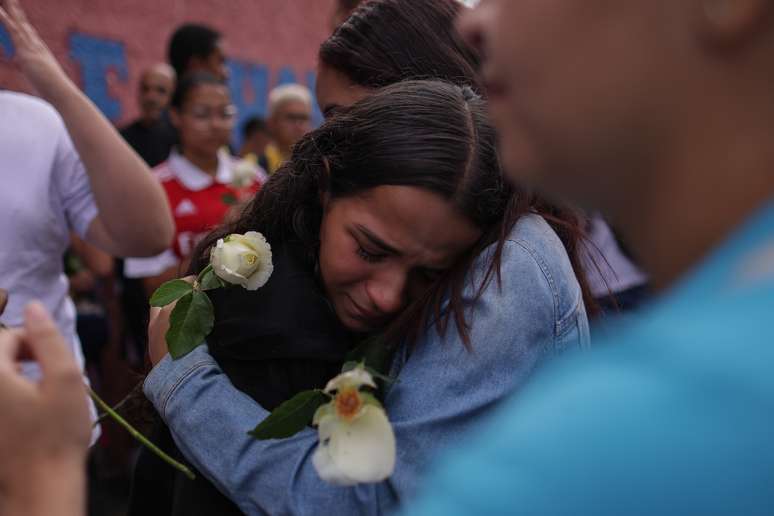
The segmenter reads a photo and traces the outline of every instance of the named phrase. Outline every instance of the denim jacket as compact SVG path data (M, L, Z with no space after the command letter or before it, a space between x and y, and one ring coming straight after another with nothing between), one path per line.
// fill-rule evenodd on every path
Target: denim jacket
M394 474L385 482L347 487L330 486L319 478L310 459L317 444L317 433L309 428L285 440L256 441L246 434L269 413L230 383L203 345L175 362L168 355L153 370L145 381L144 391L172 431L175 441L189 460L247 514L307 514L372 515L388 513L413 495L430 463L446 447L464 445L469 434L498 402L522 386L542 360L566 349L588 347L589 329L580 289L561 241L541 217L529 214L516 224L503 251L500 284L494 278L468 312L472 349L467 351L456 332L451 330L442 339L432 327L412 349L398 349L392 375L396 380L385 395L385 406L396 435L397 459ZM468 301L477 292L487 264L491 248L474 264L466 291Z

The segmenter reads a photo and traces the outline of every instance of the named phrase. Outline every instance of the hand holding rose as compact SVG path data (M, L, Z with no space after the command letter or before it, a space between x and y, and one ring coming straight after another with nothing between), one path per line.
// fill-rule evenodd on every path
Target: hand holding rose
M244 234L232 234L218 241L211 250L210 263L192 282L190 278L184 280L178 279L167 282L155 291L150 301L151 306L156 308L152 312L149 327L150 356L154 365L162 359L167 349L173 358L180 358L202 344L214 325L214 307L205 292L231 284L239 285L248 290L255 290L263 286L269 279L273 271L271 247L260 233L251 231ZM160 334L164 335L165 346L160 340Z
M372 393L378 388L364 359L359 363L347 362L342 373L328 383L324 390L303 391L279 406L250 433L255 439L279 439L291 436L306 427L309 421L319 428L320 443L313 457L313 463L322 480L339 485L380 482L393 474L396 458L396 445L393 430L382 405ZM204 341L214 325L214 310L206 292L229 283L253 291L265 285L273 272L271 248L262 234L251 231L244 234L232 234L218 240L210 252L210 263L197 277L170 281L161 286L151 298L152 309L149 330L149 354L154 365L163 358L168 348L172 358L182 357ZM383 380L387 379L375 372Z

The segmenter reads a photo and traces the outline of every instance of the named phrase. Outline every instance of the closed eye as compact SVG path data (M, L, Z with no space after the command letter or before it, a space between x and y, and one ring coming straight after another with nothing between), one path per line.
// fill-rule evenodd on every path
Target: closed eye
M363 246L358 245L357 253L360 258L369 263L375 263L385 258L385 254L374 253L370 252L362 247Z

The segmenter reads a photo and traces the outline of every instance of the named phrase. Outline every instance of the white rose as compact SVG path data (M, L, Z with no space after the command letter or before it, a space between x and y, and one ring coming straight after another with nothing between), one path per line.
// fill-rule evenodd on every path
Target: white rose
M216 275L228 283L240 285L249 290L255 290L261 287L267 282L273 271L271 247L263 236L259 232L250 231L243 235L237 234L230 235L223 239L219 239L215 247L211 251L210 262Z
M254 154L249 154L237 162L232 169L232 179L231 183L233 187L239 189L251 186L257 179L257 175L258 171L257 166L257 159Z
M379 482L389 477L395 468L396 446L393 430L381 405L371 394L358 391L363 385L375 386L370 374L361 367L335 377L326 388L326 392L336 394L331 402L319 408L315 414L313 423L319 427L319 444L313 456L313 463L320 477L327 482L337 485L349 485Z

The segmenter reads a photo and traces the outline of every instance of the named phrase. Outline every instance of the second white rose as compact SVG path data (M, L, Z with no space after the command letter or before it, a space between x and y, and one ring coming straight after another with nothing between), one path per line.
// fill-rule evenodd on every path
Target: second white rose
M211 251L210 261L214 272L217 276L228 283L241 285L248 290L255 290L261 287L267 282L273 271L271 247L261 233L250 231L243 235L237 234L232 234L218 241Z

